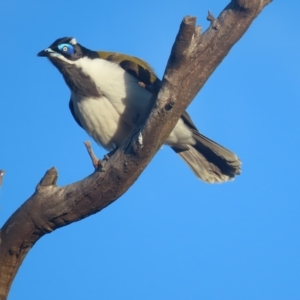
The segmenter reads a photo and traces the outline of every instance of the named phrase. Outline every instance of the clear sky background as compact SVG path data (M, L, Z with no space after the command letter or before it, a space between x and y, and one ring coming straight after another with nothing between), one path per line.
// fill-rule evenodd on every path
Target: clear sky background
M86 219L55 231L39 240L24 261L12 286L9 300L88 299L118 299L172 299L243 300L264 299L300 299L300 194L299 181L300 159L300 119L299 0L275 1L264 10L214 73L188 109L190 114L202 133L238 154L243 162L242 174L232 182L219 185L210 185L200 182L179 158L167 147L163 147L137 181L124 196L101 212ZM69 91L58 71L45 59L39 58L35 55L61 36L74 36L83 45L94 50L110 50L131 54L147 60L161 77L182 18L186 15L195 15L205 30L209 24L206 18L208 8L217 16L230 0L198 1L194 0L112 1L63 1L11 0L0 2L0 54L1 99L0 120L1 130L0 169L7 170L0 193L0 226L34 191L36 185L48 168L55 166L59 172L58 185L65 185L81 179L94 171L82 141L89 139L87 135L73 120L68 107ZM94 149L101 158L106 152L93 142Z

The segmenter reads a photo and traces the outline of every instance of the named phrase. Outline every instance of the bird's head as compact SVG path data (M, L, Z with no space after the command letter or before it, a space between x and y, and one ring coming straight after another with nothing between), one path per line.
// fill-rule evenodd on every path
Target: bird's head
M37 55L41 57L46 57L50 59L51 61L60 60L70 63L79 59L85 54L81 45L77 43L76 39L71 37L63 37L65 38L60 38L58 39L54 42L47 48L39 52Z
M100 58L96 51L92 51L82 46L77 42L75 38L69 37L65 37L56 40L47 48L41 51L37 55L40 57L47 57L50 61L60 72L63 76L67 84L71 90L82 95L98 95L98 91L89 75L83 72L81 66L77 66L81 64L83 59L87 58L90 59Z

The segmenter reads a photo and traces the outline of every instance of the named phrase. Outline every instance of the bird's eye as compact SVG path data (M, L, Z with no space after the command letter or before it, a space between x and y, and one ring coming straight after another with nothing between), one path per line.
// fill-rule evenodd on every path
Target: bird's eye
M73 45L64 43L65 44L62 44L58 45L58 48L60 52L70 55L73 55L75 53Z

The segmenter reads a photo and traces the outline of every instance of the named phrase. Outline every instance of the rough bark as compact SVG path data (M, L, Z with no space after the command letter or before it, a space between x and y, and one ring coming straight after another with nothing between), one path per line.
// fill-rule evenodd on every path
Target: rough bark
M58 175L55 168L48 170L38 185L34 194L9 218L0 231L0 300L6 299L12 282L25 256L37 241L42 236L58 228L82 219L103 209L117 199L128 190L146 167L172 130L182 113L202 87L211 74L221 62L233 46L242 36L256 17L271 0L232 0L216 20L209 12L208 19L211 23L209 28L201 35L201 27L195 27L196 18L188 16L184 18L172 49L163 79L162 85L158 95L153 97L154 104L143 118L142 124L136 126L130 138L126 140L122 147L115 152L102 168L78 182L62 187L55 185Z

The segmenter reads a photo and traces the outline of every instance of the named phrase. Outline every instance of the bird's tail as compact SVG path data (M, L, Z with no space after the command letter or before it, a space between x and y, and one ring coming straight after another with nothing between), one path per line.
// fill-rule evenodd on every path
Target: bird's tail
M194 133L194 137L196 141L196 145L186 145L188 149L186 150L182 150L172 147L172 148L189 166L193 171L197 177L204 181L208 183L218 183L230 180L232 180L235 176L240 174L241 170L241 162L237 156L232 152L213 141L196 131Z

